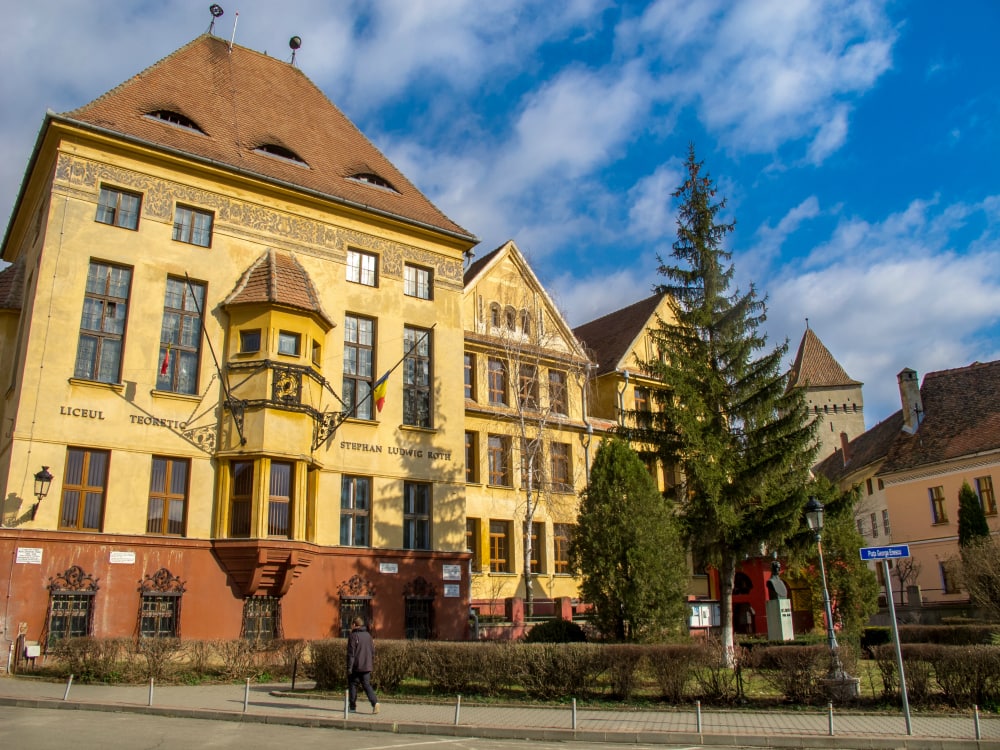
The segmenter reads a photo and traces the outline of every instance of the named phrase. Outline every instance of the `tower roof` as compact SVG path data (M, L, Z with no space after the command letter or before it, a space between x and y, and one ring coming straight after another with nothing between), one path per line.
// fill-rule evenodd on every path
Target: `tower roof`
M314 192L329 199L476 242L474 237L435 207L297 67L206 33L89 103L60 117L246 174Z
M816 335L812 329L807 328L800 343L794 362L791 368L788 387L806 387L819 388L826 387L859 386L862 382L851 379L846 372Z
M318 293L308 274L293 255L282 253L271 249L264 253L244 272L231 293L222 303L224 307L246 304L271 304L298 309L315 315L329 331L334 325L321 306Z

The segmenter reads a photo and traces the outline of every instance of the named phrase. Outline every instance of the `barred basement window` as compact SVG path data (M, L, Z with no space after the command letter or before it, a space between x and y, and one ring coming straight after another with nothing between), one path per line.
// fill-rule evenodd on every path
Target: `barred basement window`
M242 637L248 640L270 641L281 637L280 599L276 597L260 596L251 596L244 600L242 632Z
M94 598L99 587L95 578L75 564L62 573L52 577L49 584L50 600L46 631L46 643L50 645L64 638L88 636L92 635L94 604Z
M349 597L340 599L339 607L340 627L340 637L345 638L351 633L351 624L355 617L360 616L368 625L371 632L372 610L372 600L368 597Z
M185 590L183 583L166 568L161 568L151 576L146 576L139 586L140 597L139 631L142 638L172 638L179 637L179 621L181 597Z
M433 600L425 598L406 598L405 603L405 638L410 639L431 639L433 630Z

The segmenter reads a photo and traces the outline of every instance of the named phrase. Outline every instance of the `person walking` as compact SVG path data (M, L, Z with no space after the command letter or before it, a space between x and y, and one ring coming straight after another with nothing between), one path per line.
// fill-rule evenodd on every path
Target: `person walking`
M347 660L349 711L353 712L357 710L357 691L359 682L371 704L373 714L378 714L380 710L380 705L370 681L370 676L373 669L374 655L374 645L373 640L365 625L364 619L358 615L352 622L352 628L348 637L347 650Z

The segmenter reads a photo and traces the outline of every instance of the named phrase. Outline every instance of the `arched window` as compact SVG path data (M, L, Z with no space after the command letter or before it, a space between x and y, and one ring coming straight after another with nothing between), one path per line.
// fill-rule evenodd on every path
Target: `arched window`
M499 304L494 302L490 304L490 324L495 328L499 328L501 323L501 309Z
M521 320L521 329L524 335L529 336L531 335L531 317L530 313L526 310L522 310L520 314Z

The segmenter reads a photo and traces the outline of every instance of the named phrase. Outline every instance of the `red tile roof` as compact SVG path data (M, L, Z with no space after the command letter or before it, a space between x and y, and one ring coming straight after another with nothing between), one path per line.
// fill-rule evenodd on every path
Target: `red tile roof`
M617 369L621 361L628 353L632 344L643 330L650 325L655 311L662 299L662 295L657 294L575 328L573 332L597 364L595 375L599 376Z
M321 320L328 330L335 325L322 308L318 293L308 274L293 256L270 249L260 256L242 275L234 289L222 303L224 307L246 304L273 304L302 310L313 314Z
M7 310L21 310L23 303L24 271L24 265L23 256L19 256L15 262L0 271L0 309Z
M893 443L902 430L903 424L901 409L848 443L847 458L845 463L843 451L839 448L814 467L814 472L824 476L835 483L867 466L872 466L886 457Z
M822 343L812 329L807 328L801 342L789 374L789 388L801 386L814 388L862 385L859 381L851 379L843 368Z
M63 116L68 120L83 123L273 181L278 181L453 235L474 243L476 238L443 214L406 178L301 71L291 64L205 34L88 104ZM204 133L147 116L156 111L176 112L194 123ZM257 151L270 144L297 154L308 166ZM376 175L394 186L396 191L348 178L367 173Z
M974 363L966 367L929 373L925 377L920 389L924 417L917 430L912 434L900 431L892 445L880 473L902 471L925 465L947 461L975 454L1000 450L1000 360L986 363Z

